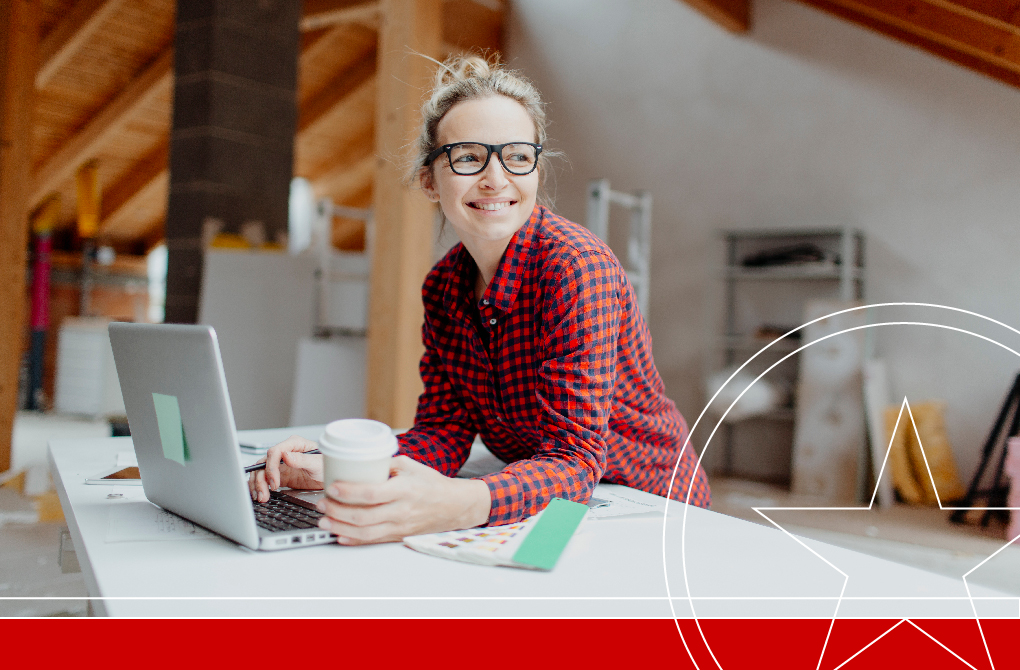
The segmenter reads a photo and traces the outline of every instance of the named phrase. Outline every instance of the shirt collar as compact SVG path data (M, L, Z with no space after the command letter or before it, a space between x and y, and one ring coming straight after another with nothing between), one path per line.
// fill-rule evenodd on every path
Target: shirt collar
M526 223L512 237L503 255L493 278L482 297L489 300L494 308L504 313L510 311L521 286L523 277L533 251L536 247L535 240L543 214L543 208L537 204Z
M514 233L502 257L492 280L480 300L487 299L494 308L502 312L507 312L511 309L521 286L523 275L533 251L537 246L535 242L540 224L545 212L543 207L537 204L526 223ZM445 301L448 308L453 309L470 305L474 280L478 271L477 266L465 247L461 244L453 261L454 275L449 283Z

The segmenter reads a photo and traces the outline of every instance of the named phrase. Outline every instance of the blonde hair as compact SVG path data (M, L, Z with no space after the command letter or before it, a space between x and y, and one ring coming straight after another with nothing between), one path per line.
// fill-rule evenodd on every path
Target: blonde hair
M494 96L502 96L518 102L528 113L535 126L536 143L544 146L538 160L540 180L544 185L549 158L560 155L546 148L547 136L547 121L541 96L534 84L519 72L505 67L497 54L490 57L475 55L454 55L439 64L430 95L421 108L422 123L419 135L414 145L414 155L407 176L408 184L414 184L419 180L429 154L438 148L437 128L440 122L449 111L460 102ZM547 204L544 188L540 188L539 203Z

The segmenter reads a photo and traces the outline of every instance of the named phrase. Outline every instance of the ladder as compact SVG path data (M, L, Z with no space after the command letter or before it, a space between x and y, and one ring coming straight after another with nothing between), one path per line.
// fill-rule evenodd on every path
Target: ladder
M648 191L637 191L632 194L611 190L608 179L591 180L588 185L587 228L608 244L610 212L610 204L616 204L630 211L630 221L627 245L627 257L624 268L637 296L639 309L647 320L649 313L651 222L652 197Z

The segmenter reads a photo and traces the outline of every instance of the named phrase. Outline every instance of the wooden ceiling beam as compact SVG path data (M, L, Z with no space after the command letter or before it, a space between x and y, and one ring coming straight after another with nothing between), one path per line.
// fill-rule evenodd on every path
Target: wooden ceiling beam
M422 354L421 327L423 316L420 295L422 282L434 262L432 237L435 207L418 193L412 193L405 187L401 168L395 161L377 160L373 194L373 236L370 285L367 356L366 416L396 427L411 426L422 386L417 366ZM420 122L419 110L423 93L429 89L435 66L421 57L407 58L409 50L434 59L440 55L442 36L442 14L440 0L385 0L380 32L377 98L375 106L375 151L383 157L399 156Z
M322 89L320 93L306 102L300 109L297 129L299 135L310 128L340 104L354 92L373 79L376 69L376 49L369 50L349 67L341 71L326 85Z
M39 3L33 0L6 0L0 3L0 472L7 471L11 465L13 423L17 407L20 367L27 321L24 311L30 203L26 197L31 178L31 141L35 98L33 83L38 45Z
M38 64L34 84L36 89L43 89L56 72L70 60L99 28L103 22L124 4L124 0L78 0L63 19L52 28L40 42Z
M131 222L132 213L140 202L148 198L151 192L169 182L168 159L169 155L168 144L164 141L135 164L131 168L123 178L104 191L102 201L102 211L100 219L100 236L129 236L136 224L149 222Z
M998 22L1007 26L1015 26L1020 27L1020 0L926 0L930 3L945 5L958 11L971 13L975 16L984 20Z
M955 49L987 60L1001 66L1020 71L1020 30L1012 26L1002 25L970 12L961 11L949 3L935 0L827 0L848 10L912 33L951 49Z
M59 187L61 183L70 178L82 162L95 156L99 147L119 132L131 116L158 96L168 94L172 86L173 74L173 52L172 47L165 50L146 68L137 76L79 132L62 145L58 151L43 163L36 174L31 199L33 205L38 203L45 195Z
M353 23L357 23L374 28L378 28L381 9L378 0L367 2L360 0L353 2L331 2L332 7L326 7L324 3L318 3L320 7L314 7L306 0L303 16L300 23L301 32L313 31L328 27Z
M371 142L366 143L360 142L356 147L352 147L348 157L333 169L321 175L312 181L314 191L318 194L330 197L336 204L345 205L352 205L350 199L356 194L362 191L373 183L376 160Z
M682 0L688 5L732 33L742 33L750 30L750 12L751 0Z
M295 142L294 174L313 179L337 166L358 159L360 155L353 158L347 157L349 147L361 141L361 137L372 131L375 115L376 77L373 76L344 98L326 114L297 135Z
M1015 27L992 18L976 15L972 9L961 10L956 3L943 0L799 0L804 4L810 5L923 49L936 55L1015 86L1020 86L1020 31Z
M445 0L442 7L442 33L443 47L445 52L466 51L494 51L501 49L503 20L503 11L498 5L494 8L474 0Z

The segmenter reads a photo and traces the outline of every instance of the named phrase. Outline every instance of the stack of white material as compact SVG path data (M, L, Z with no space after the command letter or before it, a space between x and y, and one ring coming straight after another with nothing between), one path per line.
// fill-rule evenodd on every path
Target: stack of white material
M796 407L796 418L792 468L792 492L822 497L836 503L853 503L856 495L859 467L864 453L865 435L862 378L864 354L864 331L860 329L866 322L863 309L829 317L808 325L804 330L804 342L809 345L801 354ZM823 300L811 300L805 308L805 321L812 321L860 303Z
M59 335L56 368L55 408L58 412L85 415L96 417L123 414L125 410L115 366L108 331L109 320L102 318L67 318L62 323Z

